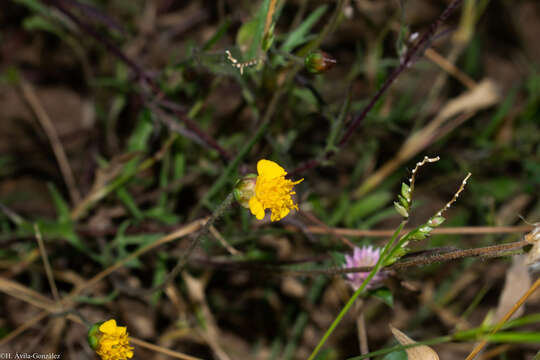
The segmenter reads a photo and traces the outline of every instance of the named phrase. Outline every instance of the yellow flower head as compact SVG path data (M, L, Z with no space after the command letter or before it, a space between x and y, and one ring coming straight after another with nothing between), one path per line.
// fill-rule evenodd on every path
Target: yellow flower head
M89 340L91 345L102 360L125 360L133 357L133 347L129 346L129 341L128 334L125 327L117 326L116 322L113 318L100 324L97 324L92 327L89 332Z
M303 179L296 181L285 179L286 171L276 163L268 160L262 159L257 164L258 175L256 179L255 190L254 194L249 200L249 207L252 213L259 221L264 218L266 209L271 210L271 221L278 221L285 217L292 209L298 209L298 207L293 201L292 197L295 193L293 190L294 185L303 181Z

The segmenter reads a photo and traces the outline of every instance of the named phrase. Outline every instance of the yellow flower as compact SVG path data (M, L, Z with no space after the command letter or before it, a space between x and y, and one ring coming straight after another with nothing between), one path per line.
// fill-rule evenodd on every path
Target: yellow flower
M128 334L125 327L117 326L116 322L113 318L100 324L97 324L92 327L89 332L89 337L90 343L102 360L125 360L133 357L133 347L129 346L129 341Z
M285 217L292 209L298 209L298 207L293 201L292 197L295 193L293 190L294 185L303 181L303 179L296 181L285 179L286 171L276 163L268 160L262 159L257 164L258 175L255 186L255 194L249 200L249 207L252 213L259 221L264 218L266 209L271 210L271 221L278 221Z

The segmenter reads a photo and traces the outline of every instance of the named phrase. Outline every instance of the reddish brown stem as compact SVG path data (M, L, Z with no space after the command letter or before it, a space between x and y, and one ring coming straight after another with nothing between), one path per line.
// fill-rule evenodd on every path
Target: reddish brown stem
M154 80L143 68L130 58L120 49L108 39L102 36L89 24L83 21L68 9L62 0L46 0L46 2L54 6L71 20L81 29L103 45L106 49L129 67L136 75L140 79L151 87L155 96L159 97L160 101L169 102L164 96L159 87ZM231 155L225 149L218 144L216 140L206 133L191 119L181 110L168 107L181 121L185 123L186 127L194 133L201 139L203 143L216 150L224 160L231 160Z
M435 21L431 24L429 28L407 52L404 56L400 64L390 75L379 89L373 96L367 105L363 110L350 124L346 129L344 134L338 143L336 148L341 149L349 140L354 132L379 100L402 72L413 64L422 50L424 50L434 36L440 25L445 22L455 9L460 6L463 0L453 0ZM307 161L291 172L294 175L309 170L318 166L324 161L327 160L335 154L333 150L324 153L321 157Z

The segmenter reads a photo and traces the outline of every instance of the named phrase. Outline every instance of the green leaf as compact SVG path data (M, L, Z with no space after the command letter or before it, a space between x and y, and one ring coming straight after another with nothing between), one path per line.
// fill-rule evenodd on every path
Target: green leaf
M210 50L226 33L229 27L231 22L229 19L225 19L225 20L218 28L212 37L203 45L202 50L204 52Z
M295 97L297 97L307 104L312 105L303 107L306 111L316 111L318 102L316 97L314 96L312 91L306 88L294 88L292 92Z
M75 299L76 302L94 305L101 305L106 304L110 302L116 298L119 294L119 290L113 290L111 293L105 296L95 297L81 296L77 296Z
M380 191L364 197L352 205L345 219L346 226L352 226L355 222L376 211L383 208L390 201L392 197L391 193L387 191Z
M309 32L314 25L321 17L325 13L327 9L327 5L320 6L308 16L306 20L301 24L293 31L290 34L281 47L281 51L289 53L296 47L303 44L309 40L307 36Z
M445 220L445 218L441 216L434 216L428 221L428 225L433 227L437 227L441 225Z
M402 197L408 201L406 202L410 202L411 196L410 186L404 182L403 181L401 188L401 195L404 196Z
M342 266L344 263L345 265L345 255L341 252L335 251L331 251L330 254L332 258L337 266Z
M262 43L266 18L270 0L263 0L261 5L254 18L241 26L237 34L236 41L237 44L242 50L247 49L245 57L248 61L257 57L260 49L262 49Z
M181 221L181 217L171 212L169 212L160 207L155 207L144 212L144 217L156 220L168 225L172 225L177 224Z
M409 239L412 240L422 240L428 237L429 233L423 232L418 229L419 230L412 231L409 236Z
M71 221L69 206L58 191L53 183L47 183L47 185L57 212L58 221L62 223L72 222Z
M403 246L400 248L395 250L393 254L384 262L384 266L389 266L393 264L407 253L409 249L405 246Z
M402 216L406 218L408 218L409 215L407 210L401 205L395 201L394 202L394 206L396 211Z
M23 24L23 28L28 31L44 31L52 33L60 37L63 35L61 29L57 25L40 15L34 15L36 16L31 16L24 19Z
M341 107L339 114L336 118L332 117L332 121L330 130L329 135L327 139L327 144L325 150L327 152L334 151L338 150L335 144L340 133L343 127L343 125L350 111L352 94L352 90L349 90L345 99Z
M350 198L348 194L344 194L340 196L337 205L333 206L333 210L331 213L331 217L327 220L328 226L335 226L344 219L348 212L350 205Z
M126 189L125 187L121 187L116 190L116 194L120 200L124 205L129 212L138 220L142 220L144 218L143 214L139 208L137 204L131 195Z
M40 3L40 1L36 0L14 0L14 2L25 6L37 13L48 13L48 11L47 7Z
M154 272L153 276L152 285L156 286L162 283L165 279L167 271L166 263L167 257L164 253L160 253ZM162 295L163 291L161 290L152 294L151 300L151 304L156 307Z
M479 140L486 141L490 138L497 128L505 118L513 106L518 92L518 87L514 87L506 97L504 101L500 104L496 112L489 123L482 128L484 129L479 136Z
M157 208L159 208L162 212L166 212L166 208L167 204L168 196L167 192L164 189L168 186L169 182L170 165L171 161L171 156L168 151L165 156L162 158L160 171L159 178L159 188L163 190L161 193L159 197Z
M383 357L383 360L408 360L408 357L405 351L403 350L399 350L388 354Z
M400 203L404 208L408 210L410 205L408 200L404 197L402 195L398 195L398 198Z
M143 151L147 149L147 144L150 137L152 133L153 129L152 113L149 109L145 109L139 114L137 123L135 128L128 140L127 146L127 150L130 152Z
M493 197L497 201L501 201L507 199L517 191L519 187L519 183L516 179L507 177L500 177L498 178L493 178L484 181L480 183L474 182L470 185L474 186L473 190L480 194L478 195Z
M370 294L377 298L381 300L390 307L394 308L393 307L394 303L394 300L392 292L387 288L381 288L370 292Z

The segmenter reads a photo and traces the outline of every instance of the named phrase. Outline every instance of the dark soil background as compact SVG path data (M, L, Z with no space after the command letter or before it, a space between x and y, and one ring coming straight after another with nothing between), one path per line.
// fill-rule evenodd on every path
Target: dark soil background
M309 275L309 269L334 268L351 249L348 244L382 246L390 239L363 230L394 230L401 220L392 203L417 162L426 155L442 159L420 169L408 228L423 223L452 198L468 171L472 176L441 228L459 228L454 234L436 235L410 245L413 252L444 247L466 249L519 241L540 217L540 1L463 1L359 124L345 145L338 142L416 41L433 24L451 1L417 0L278 1L279 17L273 31L275 40L266 55L259 49L251 59L245 38L263 1L85 0L3 0L0 19L0 353L56 353L67 359L96 359L87 343L85 321L92 323L113 318L134 337L160 347L204 359L307 359L353 292L341 274ZM390 323L418 342L496 323L539 276L520 254L494 259L471 258L404 269L390 274L385 281L384 300L371 294L358 301L333 333L316 359L346 359L360 355L360 339L365 338L371 352L395 345ZM149 296L143 291L161 282L188 246L200 224L225 198L240 176L255 171L258 159L273 159L303 182L295 188L300 209L277 223L259 221L237 203L227 210L193 253L186 268L168 287ZM528 320L509 328L478 359L533 359L540 348L540 296L533 293L518 315ZM338 63L322 74L313 75L302 66L305 45L314 40ZM466 359L477 338L445 340L431 346L443 360ZM187 229L184 235L143 252L91 286L87 282L97 274L178 229ZM60 298L68 298L61 307L56 307L33 225L37 223ZM169 359L170 355L134 343L136 359ZM256 60L240 73L224 55L228 49L241 61ZM263 133L245 154L246 145L267 120ZM307 275L283 274L283 268L308 270ZM358 333L363 313L367 339ZM283 47L293 34L298 37L293 47ZM396 352L385 359L404 359L404 352ZM357 233L331 232L330 228L350 229ZM312 168L301 168L316 158ZM294 32L303 25L306 33Z

